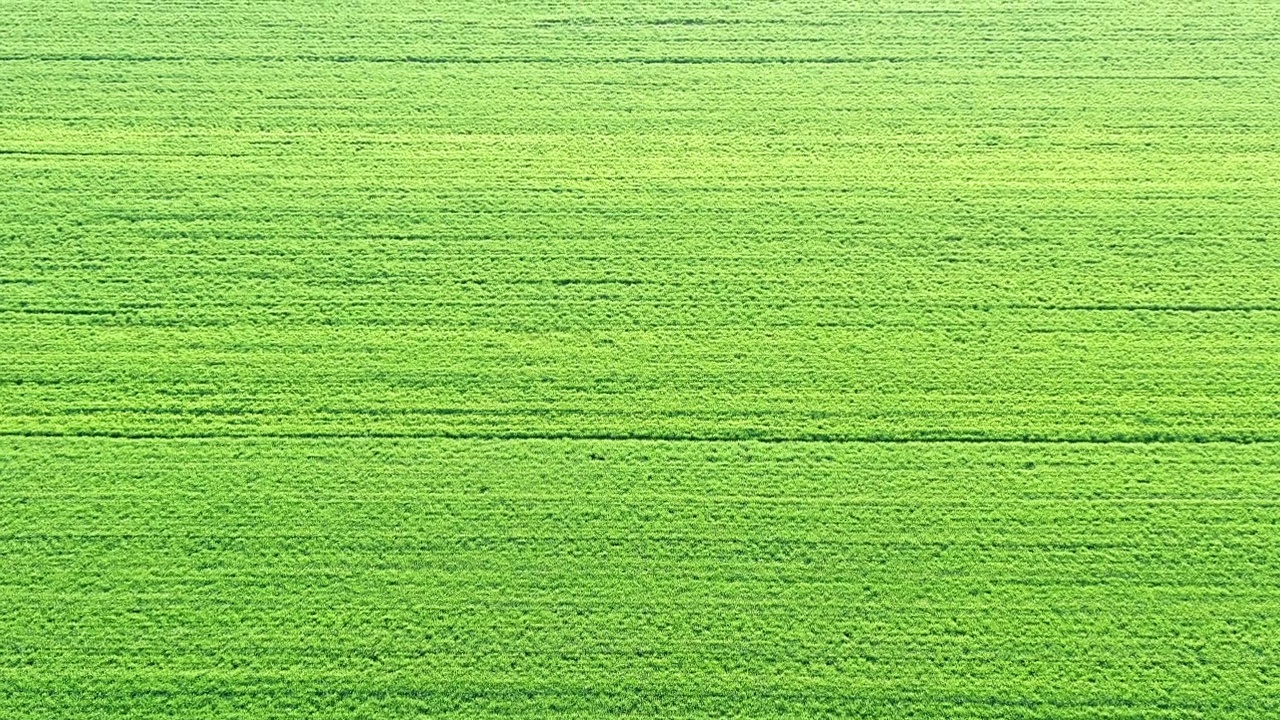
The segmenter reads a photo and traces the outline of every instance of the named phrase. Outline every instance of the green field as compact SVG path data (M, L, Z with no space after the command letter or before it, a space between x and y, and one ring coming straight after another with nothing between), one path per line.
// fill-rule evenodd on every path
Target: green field
M1280 3L1270 0L711 2L116 2L0 0L0 718L798 717L905 718L1280 718Z

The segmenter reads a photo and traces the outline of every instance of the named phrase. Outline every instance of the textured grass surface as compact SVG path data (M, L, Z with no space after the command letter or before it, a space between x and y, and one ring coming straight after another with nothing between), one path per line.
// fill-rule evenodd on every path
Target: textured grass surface
M1280 711L1280 114L1280 7L1271 2L781 3L522 4L284 3L112 4L0 1L0 570L0 716L19 717L744 716L930 718L1264 718Z

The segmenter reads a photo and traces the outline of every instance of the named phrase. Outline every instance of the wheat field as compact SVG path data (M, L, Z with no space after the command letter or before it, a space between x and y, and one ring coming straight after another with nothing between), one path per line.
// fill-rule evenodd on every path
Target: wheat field
M369 718L430 717L1269 718L1280 712L1280 5L1268 0L721 2L119 2L0 0L0 716L8 718Z

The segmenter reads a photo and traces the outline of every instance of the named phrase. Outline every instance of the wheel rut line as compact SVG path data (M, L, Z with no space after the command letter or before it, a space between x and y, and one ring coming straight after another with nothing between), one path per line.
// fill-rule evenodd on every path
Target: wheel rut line
M931 444L980 445L1184 445L1217 444L1248 445L1278 443L1280 438L1267 436L1227 435L1190 435L1164 434L1085 437L1000 436L982 437L961 435L926 437L865 435L831 436L799 435L792 436L690 435L667 434L453 432L393 432L387 431L353 432L300 431L296 432L184 432L162 433L134 431L116 431L0 430L0 437L21 438L93 438L127 440L375 440L465 440L490 441L646 442L728 444L733 443L841 445L927 445Z

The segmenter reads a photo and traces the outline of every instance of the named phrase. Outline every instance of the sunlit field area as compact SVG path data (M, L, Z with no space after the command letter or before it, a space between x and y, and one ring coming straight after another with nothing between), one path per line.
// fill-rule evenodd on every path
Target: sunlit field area
M0 718L747 718L1227 719L1280 717L1280 4L1267 0L719 2L94 2L0 0Z

